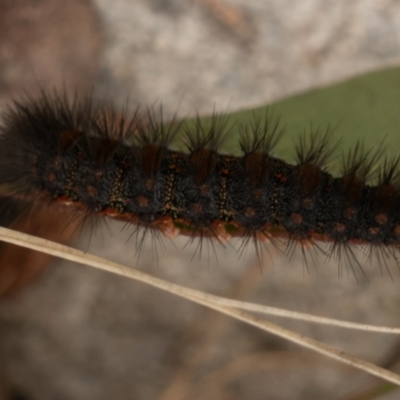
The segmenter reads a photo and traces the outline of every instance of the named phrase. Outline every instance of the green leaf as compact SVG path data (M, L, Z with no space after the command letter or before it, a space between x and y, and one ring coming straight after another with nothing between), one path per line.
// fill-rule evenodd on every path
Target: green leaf
M375 148L383 142L388 156L398 155L400 148L400 67L372 73L324 88L315 90L280 101L268 106L273 115L279 117L285 129L286 134L279 144L277 154L288 161L293 161L294 149L294 144L301 133L306 130L320 128L324 131L327 127L335 128L332 134L332 143L341 138L339 152L352 147L360 138L364 141L366 149ZM267 105L263 107L241 111L229 114L229 125L232 126L228 143L224 150L239 155L238 141L240 126L249 124L256 118L264 117ZM202 123L209 123L210 117L201 118ZM189 124L195 123L192 119Z

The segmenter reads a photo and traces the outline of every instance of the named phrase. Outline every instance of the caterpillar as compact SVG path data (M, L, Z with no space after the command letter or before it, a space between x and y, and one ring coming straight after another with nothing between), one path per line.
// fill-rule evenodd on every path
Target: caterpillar
M326 256L343 253L353 259L352 245L363 245L384 260L391 258L397 261L396 254L400 244L400 193L398 185L400 157L388 158L381 147L367 152L361 142L342 156L340 175L334 176L327 167L338 145L330 140L331 130L311 130L301 135L296 146L296 162L291 164L276 156L274 150L283 133L280 123L266 112L264 120L255 118L251 126L240 127L240 155L225 154L221 149L230 132L228 123L222 116L214 115L207 127L199 119L193 124L175 120L166 123L154 109L118 114L111 105L94 101L93 97L76 94L72 99L62 93L42 93L36 98L27 96L21 101L16 101L4 111L0 134L0 178L1 196L14 198L27 204L59 205L71 209L71 216L82 216L84 221L95 214L117 219L171 237L181 234L202 239L212 238L223 244L235 236L256 243L285 241L289 250L298 245L303 250L324 241L331 246ZM174 147L174 140L183 129L186 152ZM372 173L379 163L374 179Z

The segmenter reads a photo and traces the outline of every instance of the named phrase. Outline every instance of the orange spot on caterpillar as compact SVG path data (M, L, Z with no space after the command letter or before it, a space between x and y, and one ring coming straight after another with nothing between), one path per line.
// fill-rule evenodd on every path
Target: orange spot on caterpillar
M291 217L292 217L292 221L296 224L301 224L303 221L303 216L301 214L297 213L293 213Z
M200 214L203 210L203 206L199 203L193 203L191 206L192 210L197 214Z
M201 194L206 195L209 193L209 186L205 185L201 185L200 188L200 190Z
M47 178L48 182L52 183L56 182L57 178L55 174L53 173L49 173L51 174L48 174Z
M253 196L254 194L255 199L259 200L262 199L263 195L263 192L260 190L257 190L253 191Z
M370 227L369 229L368 227L368 232L372 235L378 235L380 231L380 228L376 227Z
M246 216L250 217L254 217L256 214L255 210L253 209L255 208L247 207L245 213Z
M286 183L288 179L289 178L281 173L276 173L275 175L275 179L276 178L282 183Z
M98 170L95 170L94 175L94 176L96 180L97 181L98 181L102 178L103 174L102 171Z
M62 161L62 157L58 156L56 156L53 161L53 166L55 169L59 169L61 165Z
M376 215L375 217L375 221L380 224L383 225L387 223L388 219L388 215L386 214L381 213L381 214Z
M37 154L33 154L32 156L31 154L31 162L33 165L37 165L37 164L39 160L39 156Z
M308 210L311 210L313 205L313 203L312 199L308 198L304 199L302 203L304 208Z
M154 186L154 180L152 179L146 179L145 185L148 190L151 190Z
M355 217L356 211L354 208L350 207L349 207L347 208L346 209L344 213L345 218L349 220L353 219L354 215Z
M148 198L147 198L143 196L138 196L136 199L140 207L148 207L149 203L149 202Z
M344 233L346 230L346 225L345 225L341 223L335 223L334 227L335 227L336 232L340 233Z
M97 189L96 188L92 186L88 186L86 189L89 196L91 197L95 197L98 193Z

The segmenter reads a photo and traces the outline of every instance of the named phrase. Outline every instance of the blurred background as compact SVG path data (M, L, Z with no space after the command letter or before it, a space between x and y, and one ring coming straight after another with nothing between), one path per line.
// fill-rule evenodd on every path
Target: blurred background
M33 95L40 89L91 90L98 97L110 99L118 106L162 103L167 115L189 116L227 110L231 111L259 106L372 71L400 65L400 2L396 0L378 0L373 2L336 0L231 0L68 0L0 0L0 108L26 93ZM399 391L366 397L380 382L364 374L187 302L138 283L63 261L53 260L3 245L0 250L0 400L151 399L167 400L202 399L325 399L398 398ZM139 259L129 229L118 223L99 223L95 230L75 235L74 246L175 282L229 297L359 322L398 325L399 277L382 276L378 268L368 269L368 280L357 281L350 275L339 279L336 262L307 269L301 257L293 260L272 251L264 257L264 266L260 268L251 245L238 260L236 243L214 252L212 245L203 249L203 258L193 257L197 244L187 245L186 237L157 244L158 262L154 255L154 243L147 241ZM400 342L397 338L276 320L286 326L381 365L395 369L400 356ZM45 217L56 225L45 230L47 237L53 238L58 219L45 211ZM66 241L74 230L72 226L59 240ZM39 211L35 223L43 225Z

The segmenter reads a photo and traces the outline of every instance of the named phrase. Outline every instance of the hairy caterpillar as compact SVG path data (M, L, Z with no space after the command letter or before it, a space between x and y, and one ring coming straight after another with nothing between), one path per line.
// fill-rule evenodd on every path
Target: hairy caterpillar
M166 123L152 111L141 113L138 109L130 118L118 115L111 106L94 102L91 96L76 96L72 101L62 94L44 94L38 98L27 98L22 102L16 102L5 112L0 137L0 184L4 190L3 196L15 197L29 203L55 203L69 207L76 216L103 215L125 221L173 237L179 234L203 238L211 237L222 243L237 235L247 241L274 241L278 238L286 240L288 249L298 244L303 250L321 241L332 244L328 255L343 249L353 259L352 244L368 245L372 253L378 253L385 262L391 256L395 260L400 238L400 193L397 186L400 158L384 158L382 148L366 152L360 142L342 158L341 176L335 177L325 169L337 145L329 143L330 129L323 132L316 130L302 135L296 147L296 164L289 164L272 153L282 134L280 126L266 115L263 121L256 119L251 126L241 128L240 156L220 153L221 147L229 132L223 118L214 115L208 127L198 121L192 126L176 122ZM186 153L170 147L180 128L185 130ZM372 185L368 180L374 167L380 161L375 181Z

